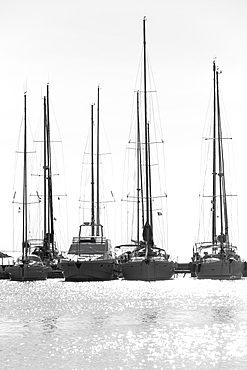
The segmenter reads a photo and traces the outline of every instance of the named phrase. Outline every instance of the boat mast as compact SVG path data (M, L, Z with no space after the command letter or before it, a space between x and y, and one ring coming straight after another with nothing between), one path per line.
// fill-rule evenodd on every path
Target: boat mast
M53 206L53 201L52 186L52 182L51 161L51 151L50 130L50 126L49 105L49 86L47 83L47 116L46 123L47 133L46 137L47 141L47 164L48 176L47 181L48 179L48 236L47 240L48 244L48 249L50 249L50 243L52 246L52 257L54 257L54 227Z
M143 187L143 183L142 162L141 144L140 125L140 113L140 93L141 92L137 91L137 204L138 202L137 209L137 237L138 245L140 240L139 234L140 226L140 203L141 203L142 225L142 229L144 226L144 206ZM141 197L141 202L140 200Z
M152 195L151 178L151 170L150 153L150 126L148 122L147 127L148 145L148 160L149 178L149 195L150 213L150 224L153 230L153 223L152 206Z
M149 131L147 117L147 98L146 67L146 44L145 25L146 19L144 16L143 23L143 33L144 55L144 98L145 132L145 166L146 188L146 222L144 226L143 233L143 238L146 243L145 259L148 260L150 255L150 249L153 245L153 236L152 221L150 204L151 202L150 177L150 156L149 149L150 151L149 142Z
M47 165L47 156L46 152L47 148L46 146L47 138L46 125L47 127L47 119L46 112L47 114L46 105L46 99L44 95L44 163L43 168L44 174L43 178L44 182L44 243L45 253L45 257L47 257L47 250L48 246L47 239L47 227L46 229L47 219L46 217L47 213L47 188L46 183L47 175L46 177Z
M27 130L26 125L27 127L26 120L26 91L24 94L24 154L23 175L23 228L22 249L22 258L23 260L27 258Z
M140 238L139 235L140 221L139 217L140 213L140 172L141 174L140 167L140 131L139 112L139 91L137 91L137 244L139 245Z
M96 210L96 221L97 219L96 226L96 235L99 236L100 215L99 206L99 89L100 89L98 85L97 105L97 158L97 183L96 190L97 192L96 197L97 195L96 202L97 205Z
M219 94L219 84L218 77L219 73L217 70L216 74L216 78L217 98L217 108L218 130L218 140L219 162L219 178L220 200L220 210L221 228L220 233L221 231L221 236L220 240L221 244L227 240L228 240L228 221L227 210L226 193L225 184L224 167L223 144L222 134L221 119L220 111Z
M214 89L214 102L213 129L213 186L212 205L212 244L214 244L216 240L216 70L215 61L213 61L213 69Z
M143 36L144 56L144 109L145 129L145 159L146 167L145 165L146 171L146 222L149 226L149 220L150 216L149 211L149 181L148 162L149 164L148 155L148 133L147 124L148 126L147 119L147 95L146 74L146 38L145 27L146 17L144 17L143 22Z
M94 140L93 129L94 131L93 110L94 104L92 104L91 107L91 234L93 237L94 233L95 223L94 204Z

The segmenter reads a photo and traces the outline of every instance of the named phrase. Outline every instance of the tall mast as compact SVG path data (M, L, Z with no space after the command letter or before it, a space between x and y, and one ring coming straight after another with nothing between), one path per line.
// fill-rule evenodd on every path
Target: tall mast
M146 67L146 44L145 25L146 19L144 16L143 23L143 33L144 55L144 103L145 125L145 165L146 187L146 195L145 193L146 201L146 220L143 231L143 238L146 243L146 247L145 258L148 259L150 255L150 249L153 245L153 238L152 221L150 204L151 202L151 197L150 174L150 156L149 149L150 151L149 136L149 131L147 119L147 98Z
M52 182L51 161L51 150L50 129L50 125L49 104L49 86L47 83L47 155L48 177L48 245L50 248L50 242L52 245L52 256L54 256L54 226L53 207L53 201L52 186Z
M217 112L218 132L217 131L218 138L218 166L219 186L219 191L220 211L220 235L223 235L223 208L222 189L222 179L223 175L222 162L222 136L220 122L219 102L219 98L218 81L218 69L216 72L216 84L217 104Z
M46 129L47 123L47 119L46 112L47 114L46 105L46 99L44 95L44 162L43 169L44 173L43 177L44 183L44 234L45 252L45 256L46 258L47 246L47 241L46 237L47 231L47 217L46 219L47 213L47 187L46 182L47 176L46 171L47 173L47 148L46 144L47 140L47 134Z
M149 196L150 214L150 223L152 229L153 227L153 223L152 206L152 194L151 171L150 154L150 136L149 123L147 124L147 128L148 146L148 164L149 182Z
M24 155L23 176L23 229L22 250L22 257L23 259L27 257L27 136L26 109L26 92L24 95Z
M91 107L91 234L93 237L94 233L95 223L94 204L94 137L93 132L94 128L93 113L93 108L94 104L92 104Z
M143 182L142 161L141 143L140 124L140 93L141 92L137 91L137 193L138 205L137 209L138 215L138 223L137 227L138 233L137 238L139 243L139 236L140 224L139 220L140 208L140 204L141 202L142 228L144 227L144 207L143 186Z
M212 244L216 243L215 242L216 236L216 70L215 61L213 61L213 68L214 88L214 108L213 129L213 186L212 205Z
M219 73L217 70L216 75L217 99L217 108L218 130L218 140L219 162L219 172L220 202L221 230L220 230L222 237L224 234L227 238L228 235L228 222L227 207L226 196L225 181L224 166L223 145L222 133L221 120L220 108L219 97L219 84L218 77ZM221 242L226 241L226 237L225 240L221 240Z
M146 173L146 223L149 224L149 177L148 166L149 162L148 157L148 131L147 124L148 126L147 119L147 95L146 74L146 38L145 27L146 17L144 17L143 22L143 36L144 56L144 109L145 129L145 153Z
M96 192L97 190L96 199L96 205L97 203L96 210L97 223L96 230L96 235L99 236L100 215L99 206L99 89L100 89L98 85L97 105L97 158L97 181Z
M140 158L140 130L139 111L139 91L137 91L137 244L139 245L140 236L139 238L140 223L139 218L140 212L140 172L141 174L140 167L141 163Z

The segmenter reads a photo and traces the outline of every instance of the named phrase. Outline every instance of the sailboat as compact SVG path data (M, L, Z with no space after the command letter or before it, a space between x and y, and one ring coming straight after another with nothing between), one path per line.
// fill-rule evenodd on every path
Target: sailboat
M243 275L244 263L241 259L238 253L237 247L233 245L230 239L230 229L228 213L228 195L226 191L225 160L224 161L223 140L227 138L222 136L222 125L219 94L219 70L216 66L215 61L213 61L213 88L214 94L213 111L213 136L211 140L213 157L212 170L210 174L212 177L212 191L210 208L211 210L211 241L197 242L193 251L193 268L198 279L241 279ZM209 196L204 195L205 198Z
M115 253L110 240L104 236L103 230L103 226L100 221L100 210L99 191L100 187L99 178L99 86L98 88L97 133L96 174L96 202L95 198L94 147L94 104L91 105L91 221L84 221L79 227L79 235L73 238L68 253L69 259L62 259L59 265L63 272L66 281L78 282L83 281L104 281L116 278L116 273L117 261L115 258ZM95 213L95 207L96 209L96 216Z
M14 265L8 268L8 272L11 280L18 281L47 280L47 268L42 261L40 257L31 253L31 241L28 240L28 208L27 185L27 134L26 111L26 92L24 95L24 147L23 170L23 200L22 204L23 208L22 219L22 253L21 257L19 257Z
M43 190L44 192L43 197L44 201L43 206L43 224L44 226L43 237L32 249L32 254L38 255L45 264L46 264L48 273L48 278L62 278L63 276L61 269L58 266L58 262L61 257L59 252L57 248L54 233L54 221L53 198L52 173L51 160L51 151L50 128L49 99L49 84L47 84L47 95L43 97L44 117L44 127L43 134L44 138L43 143L44 158L43 161L43 181L44 179Z
M152 203L154 199L152 195L152 188L151 183L152 179L151 162L150 125L147 118L147 97L146 54L146 35L145 28L146 18L144 18L143 23L144 68L144 132L145 136L144 143L144 165L142 164L141 151L142 144L140 137L139 110L139 92L137 92L137 179L137 236L136 240L129 245L121 245L121 247L132 249L125 252L120 256L122 274L124 279L129 280L155 281L156 280L169 280L174 276L175 270L175 262L171 260L169 255L164 248L156 246L154 242L153 214ZM139 240L139 220L140 204L142 204L144 209L143 214L142 232L143 240Z

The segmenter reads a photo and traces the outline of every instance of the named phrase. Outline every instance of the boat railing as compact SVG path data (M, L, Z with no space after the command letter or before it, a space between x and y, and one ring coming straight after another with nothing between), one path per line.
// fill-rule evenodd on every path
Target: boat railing
M41 245L43 246L44 244L44 240L42 239L28 239L27 242L31 247Z
M106 253L110 255L111 254L113 256L114 252L109 239L98 237L89 238L82 238L74 237L70 246L69 250L67 254L75 254L79 255L81 254L85 255L90 254L90 255L94 254L98 254L105 255Z
M105 260L105 258L104 254L99 254L101 253L95 254L85 254L81 253L83 254L70 254L69 257L70 260L81 261L94 261Z
M105 238L107 237L99 236L87 236L89 237L83 236L80 237L76 236L78 237L73 237L72 242L72 243L76 243L80 244L85 243L90 243L105 244L107 239Z
M236 253L237 249L237 247L229 243L218 244L214 244L211 242L199 242L195 244L198 251L201 251L205 249L212 248L212 249L214 252L221 249L221 247L224 251L228 252L229 251Z

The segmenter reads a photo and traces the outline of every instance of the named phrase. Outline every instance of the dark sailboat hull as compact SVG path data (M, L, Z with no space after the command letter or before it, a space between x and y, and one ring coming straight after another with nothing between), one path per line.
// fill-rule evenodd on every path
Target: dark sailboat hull
M105 281L112 280L116 278L116 264L115 260L108 259L110 260L87 261L83 261L63 260L59 263L64 276L65 281L71 282L94 281Z
M243 278L244 262L233 260L234 261L229 260L215 260L203 261L196 264L195 269L195 274L198 279L207 279L230 280L237 280Z
M8 270L10 278L10 280L15 281L29 281L46 280L47 278L47 269L45 266L33 265L25 264L23 265L15 265L9 268Z
M124 280L134 280L149 281L164 280L168 280L172 279L175 273L175 264L173 261L155 260L155 259L147 261L138 259L139 260L134 260L126 262L121 265L121 269Z

